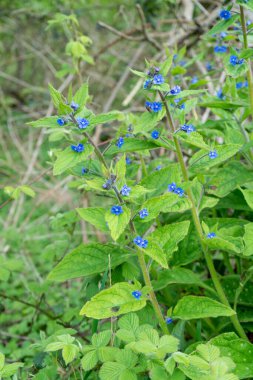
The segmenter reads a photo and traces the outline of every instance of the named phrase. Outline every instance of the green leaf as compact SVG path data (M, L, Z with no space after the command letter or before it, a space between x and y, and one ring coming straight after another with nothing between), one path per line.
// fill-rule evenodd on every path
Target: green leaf
M53 352L55 351L62 350L65 345L65 343L63 342L55 342L48 344L45 349L46 352Z
M4 366L5 362L5 355L4 354L0 352L0 372Z
M195 319L202 318L210 318L208 317L215 318L221 316L231 316L237 313L229 307L218 302L212 299L207 297L197 296L186 296L180 299L173 311L173 316L180 319L185 320Z
M253 209L253 190L244 189L246 190L240 189L245 199L245 200L251 209Z
M173 54L170 54L168 58L160 65L160 71L159 73L164 76L168 76L167 75L171 67L173 60Z
M192 156L189 162L190 162L190 167L191 171L197 172L210 169L211 168L227 160L232 157L239 151L241 146L236 144L229 144L225 145L217 146L213 149L209 150L214 150L215 149L218 154L218 157L214 159L210 159L208 155L208 151L206 150L201 150Z
M225 333L218 336L212 339L211 339L210 343L215 346L219 348L222 355L230 357L236 365L234 372L240 379L247 379L253 377L253 345L247 341L243 339L237 337L236 334L231 332L232 333Z
M168 255L171 255L177 248L178 243L187 235L190 223L189 221L178 222L180 223L169 224L164 226L156 229L156 230L148 236L154 240L154 241L158 241L160 246L164 249Z
M85 144L84 151L80 153L76 152L74 152L71 148L71 147L66 148L65 150L57 153L57 158L54 164L53 174L55 175L59 175L66 171L67 170L72 168L78 164L79 163L84 161L93 151L93 147L89 144Z
M91 207L87 207L89 208L77 208L76 210L82 219L90 223L98 229L104 232L108 232L108 228L106 224L105 217L106 210L103 208Z
M18 369L24 366L24 363L20 362L16 362L14 363L5 365L3 369L0 372L0 376L4 377L8 377L12 376L16 373Z
M191 206L190 202L187 198L183 197L180 197L176 194L169 192L161 196L152 198L143 203L142 208L146 208L148 211L149 215L143 219L143 222L147 222L155 218L159 215L160 212L166 213L167 212L182 212L191 208Z
M142 113L140 117L135 117L133 121L134 123L134 133L148 132L155 128L159 121L164 117L165 113L165 111L160 112L156 113L150 112L146 112Z
M59 105L62 101L62 97L61 93L54 88L51 84L47 85L49 86L49 90L50 92L51 98L56 109L57 108L58 110Z
M231 102L222 100L218 100L215 98L208 100L210 101L207 100L203 102L198 104L200 107L211 108L218 108L226 110L230 110L232 111L237 108L244 107L248 107L248 104L244 102L240 101L235 101Z
M243 49L240 53L240 58L242 58L247 59L252 57L253 55L253 49L251 48L246 48L248 49Z
M99 124L109 123L110 122L116 120L120 120L118 119L122 118L122 113L121 113L118 111L113 111L106 113L93 116L93 115L89 118L89 122L90 122L89 126L95 126Z
M73 101L79 105L79 108L81 111L86 104L89 97L88 88L88 83L84 83L77 91L74 96L73 99Z
M38 120L27 123L29 125L36 128L47 127L51 127L49 128L56 127L58 128L60 126L57 123L58 116L51 116L49 117L45 117Z
M230 62L230 56L227 56L224 61L225 63L225 69L228 75L232 76L230 77L237 78L243 76L248 70L248 65L247 61L245 61L241 64L232 65Z
M113 155L113 156L119 153L132 152L140 151L143 150L147 150L158 149L159 147L156 142L138 139L136 138L125 138L125 142L121 148L116 147L115 145L110 147L105 154L108 155Z
M189 96L194 95L203 94L201 93L205 93L208 91L205 89L202 89L198 90L186 90L179 92L181 93L175 96L173 96L173 99L179 99L183 98L182 99Z
M110 330L106 330L98 334L94 334L92 337L92 345L97 348L105 346L107 346L110 340L112 335Z
M178 135L180 139L181 140L191 145L204 149L210 149L208 145L204 142L203 137L197 132L186 133L184 132L180 132Z
M78 353L78 351L79 351L77 346L72 344L65 344L62 351L62 355L66 365L67 365L74 360Z
M147 76L147 74L143 72L135 70L130 68L130 71L137 76L144 78L148 77Z
M104 363L100 370L99 375L101 380L137 380L137 375L132 371L126 368L124 364L112 362L107 362L105 363Z
M22 192L31 197L34 197L35 196L35 192L34 191L31 187L26 185L23 185L19 187Z
M211 37L214 34L216 34L227 30L229 26L233 25L235 22L236 21L238 20L239 16L238 14L234 14L230 19L226 20L222 20L217 23L214 27L209 30L206 34L207 37Z
M148 240L148 247L144 249L142 249L143 254L145 253L146 255L150 257L154 260L164 268L168 268L167 258L166 255L163 250L156 241L149 239Z
M118 215L116 215L112 214L110 210L106 212L105 217L105 219L111 232L111 237L112 235L113 240L117 240L124 231L128 224L130 220L131 216L131 212L126 206L122 206L123 212L122 214Z
M81 364L84 371L89 371L95 367L98 361L98 358L96 350L93 350L89 352L85 354L85 355L81 360Z
M102 291L97 294L89 301L84 305L80 312L81 315L85 315L90 318L99 319L109 318L113 316L117 316L123 314L142 309L146 304L146 299L142 297L139 301L132 296L132 292L136 290L136 286L127 283L121 282L123 283L118 282L110 288Z
M173 268L169 270L161 272L159 274L158 280L152 282L155 290L159 290L164 288L171 284L182 284L197 285L201 287L206 287L206 286L197 274L188 269L182 268Z
M245 244L245 248L243 252L244 257L245 256L249 256L253 255L253 223L248 223L248 224L244 226L245 232L243 239Z
M103 272L107 270L109 265L109 261L112 268L116 267L123 262L127 261L132 256L127 251L113 244L107 244L92 243L88 244L82 244L66 256L63 259L48 275L48 280L59 281L65 281L69 279L85 276Z

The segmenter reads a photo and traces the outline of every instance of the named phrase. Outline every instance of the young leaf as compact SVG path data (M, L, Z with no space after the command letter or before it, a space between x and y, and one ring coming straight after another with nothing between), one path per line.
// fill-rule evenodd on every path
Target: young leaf
M53 174L55 175L59 175L66 171L67 170L72 168L78 164L79 163L85 160L93 151L93 147L89 144L85 144L85 147L83 152L79 153L72 150L71 147L66 148L65 150L57 153L57 158L54 164Z
M113 240L117 240L124 231L128 224L130 220L131 216L131 212L126 206L122 206L123 212L122 214L118 215L116 215L112 214L110 210L106 212L105 217L105 219L111 232L111 237L112 235Z
M90 223L96 227L98 229L104 232L108 232L108 228L106 224L105 217L106 210L103 208L93 207L89 207L87 208L77 208L76 210L82 219Z

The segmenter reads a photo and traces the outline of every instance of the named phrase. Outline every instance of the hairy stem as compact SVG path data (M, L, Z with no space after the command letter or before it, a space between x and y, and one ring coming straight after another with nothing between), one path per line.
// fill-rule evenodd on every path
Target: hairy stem
M189 187L186 192L191 203L191 211L195 227L197 231L201 246L207 265L209 271L217 293L219 297L221 302L225 305L230 307L229 303L222 287L220 280L213 263L212 258L204 241L204 235L201 224L197 208L196 208L192 192ZM182 173L184 181L187 182L189 181L186 165L184 161L182 150L178 138L174 134L173 139L175 144L177 156ZM165 108L168 121L170 129L175 133L176 129L168 107L165 99L162 93L159 90L159 94ZM247 337L238 319L237 314L230 317L233 324L240 337L247 339Z
M139 263L142 273L145 285L149 287L150 291L149 292L150 300L157 318L160 326L164 334L169 334L168 328L156 297L150 278L143 253L137 249L137 255ZM89 135L85 131L84 133L85 137L87 138L90 144L94 147L94 151L98 159L104 166L107 170L109 175L109 168L107 164L103 155L97 147ZM123 204L124 202L122 199L120 194L117 189L116 186L112 186L116 196L120 204ZM132 220L130 220L129 224L132 233L137 234ZM78 123L74 116L71 116L72 121L78 126Z

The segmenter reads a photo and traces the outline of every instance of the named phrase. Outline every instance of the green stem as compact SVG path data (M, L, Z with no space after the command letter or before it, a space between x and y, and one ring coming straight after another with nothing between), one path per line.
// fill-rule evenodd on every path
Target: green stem
M161 328L164 334L169 334L169 331L163 315L158 302L150 279L149 272L147 268L144 256L141 251L137 251L137 255L139 263L142 273L145 284L150 290L149 294L151 303ZM84 133L85 137L87 138L90 144L94 147L94 151L98 159L105 167L109 172L109 168L102 154L93 141L89 135L85 131ZM124 203L122 199L120 194L115 186L112 187L119 202L122 204ZM129 224L131 231L135 234L137 234L132 220L131 219ZM73 122L78 126L78 123L73 115L71 118Z
M191 203L191 211L195 227L197 231L203 253L213 282L218 295L220 299L223 304L230 307L229 303L223 289L218 275L215 269L210 253L209 253L204 241L204 236L200 220L191 189L189 188L186 192ZM187 170L184 160L182 150L178 138L174 135L173 139L175 144L177 156L182 173L184 181L187 182L189 181ZM231 316L231 320L235 328L241 338L248 339L238 319L237 315ZM170 129L171 129L174 133L176 129L168 107L165 99L162 93L158 91L166 111Z

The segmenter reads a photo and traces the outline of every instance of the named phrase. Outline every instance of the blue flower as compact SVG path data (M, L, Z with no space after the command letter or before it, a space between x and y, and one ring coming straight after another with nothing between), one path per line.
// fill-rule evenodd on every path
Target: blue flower
M223 45L224 46L220 46L218 45L214 47L214 52L217 53L225 53L227 51L227 47Z
M244 83L244 87L248 87L248 82L247 79Z
M131 189L131 188L126 185L124 185L121 190L120 193L124 196L129 196Z
M148 110L152 111L152 107L153 103L148 101L145 102L145 106Z
M236 85L236 89L241 89L244 85L244 83L242 82L237 82Z
M181 60L179 63L180 66L185 66L186 65L186 61L185 60Z
M134 291L133 290L132 295L135 299L139 300L142 294L140 291Z
M162 169L162 165L158 165L155 169L157 171L161 170Z
M156 74L155 76L154 74L153 81L153 82L155 85L159 85L164 83L164 79L162 75L160 74Z
M152 107L151 106L152 111L157 113L158 112L162 110L162 103L158 102L153 102Z
M177 188L176 183L172 182L172 183L168 185L168 191L170 192L174 192L176 189Z
M72 101L70 105L70 106L75 112L79 107L79 105L73 101Z
M178 187L174 190L174 193L179 195L179 197L182 197L184 194L184 190L182 188Z
M159 131L155 130L151 132L151 137L154 139L158 139L159 137Z
M180 93L181 91L181 87L177 85L175 86L170 90L170 94L172 95L176 95Z
M173 319L170 317L166 317L165 320L166 324L169 324L173 323Z
M151 79L147 79L144 83L143 88L146 89L150 88L152 85L152 80Z
M86 129L89 124L89 121L88 120L84 118L79 117L77 118L78 128L81 129Z
M227 20L231 18L231 12L228 10L221 10L219 14L220 18L225 19L223 20Z
M118 216L119 215L123 213L123 210L121 206L117 205L113 206L111 208L111 213Z
M212 232L207 234L207 238L211 239L215 237L216 237L216 233Z
M174 99L173 102L177 104L176 105L172 103L171 104L172 107L176 107L175 106L179 109L181 109L179 110L185 109L185 104L183 103L179 105L177 103L181 102L182 100L182 98L176 98L178 99Z
M79 144L75 146L76 145L71 145L71 149L76 152L80 153L84 151L84 145L80 143Z
M146 208L145 208L141 210L140 209L139 214L140 218L143 219L149 215L149 214Z
M227 35L227 33L225 32L221 32L220 35L221 38L225 38Z
M148 244L148 241L146 239L142 239L142 237L141 236L137 236L133 241L136 245L142 248L146 248Z
M195 127L191 124L187 125L188 124L185 124L181 126L180 129L181 130L187 133L190 133L195 131Z
M194 84L198 82L198 78L199 77L195 76L191 79L191 83Z
M130 157L126 157L126 164L129 165L131 164L131 160Z
M225 95L223 94L222 89L219 89L216 93L216 95L219 99L224 100L225 99Z
M90 169L83 167L81 171L82 174L86 174L90 171L88 170Z
M214 159L218 157L218 154L216 150L212 150L214 151L210 151L208 154L208 155L210 159Z
M212 65L209 61L208 63L207 61L206 66L207 71L213 70L212 69Z
M240 59L235 55L231 55L230 58L230 64L232 64L234 66L238 64L240 65L244 63L244 59Z
M123 146L124 142L124 138L123 137L119 137L115 145L119 148L121 148Z
M63 126L65 124L65 120L61 118L58 118L57 121L58 125Z

